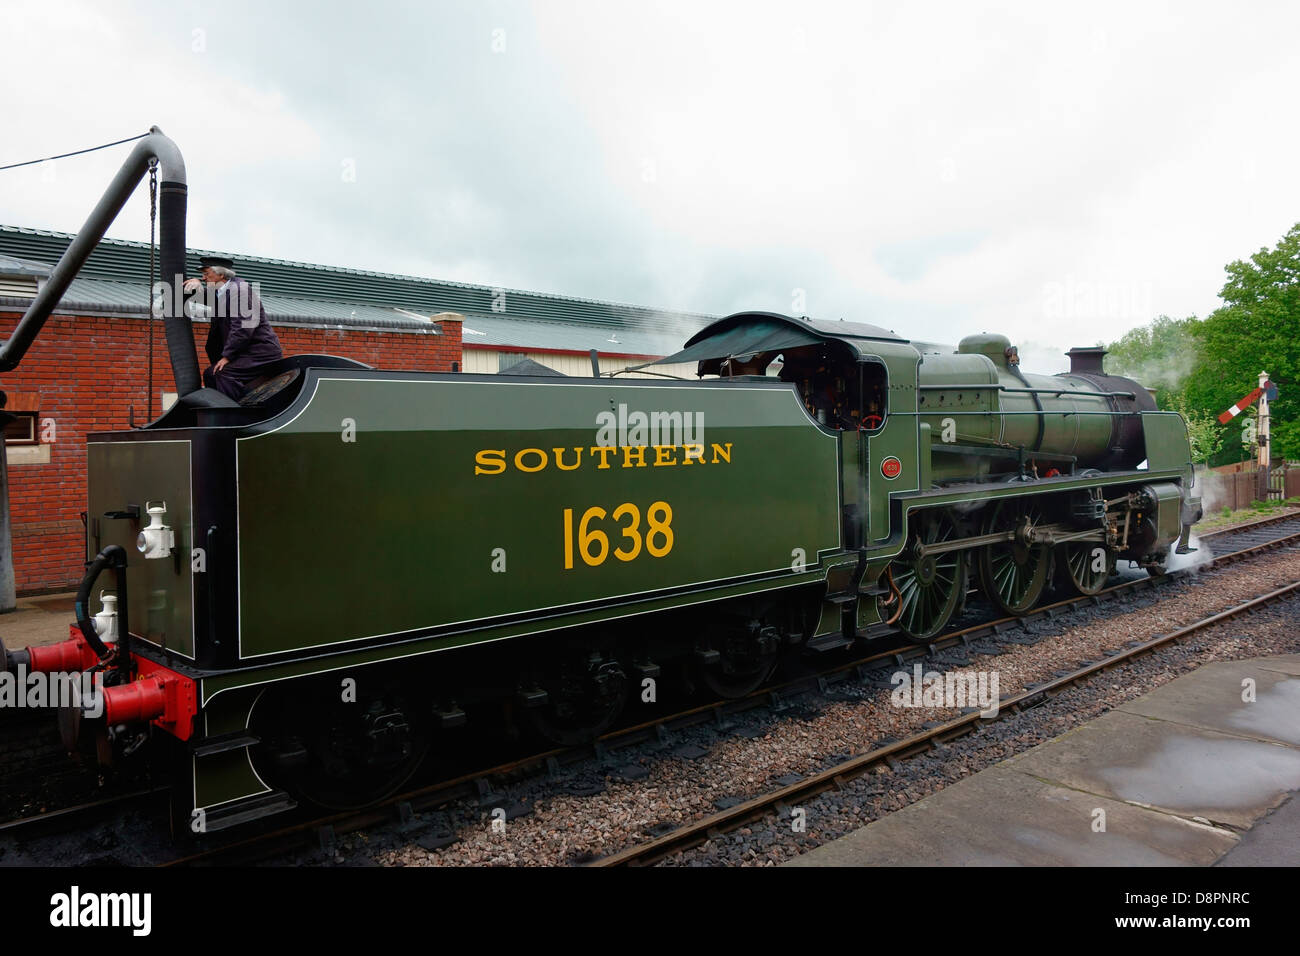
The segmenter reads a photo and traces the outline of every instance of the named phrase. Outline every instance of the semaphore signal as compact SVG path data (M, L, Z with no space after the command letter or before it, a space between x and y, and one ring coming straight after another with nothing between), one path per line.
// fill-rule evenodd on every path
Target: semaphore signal
M1277 388L1263 373L1260 385L1218 416L1220 424L1226 424L1250 406L1263 395L1266 401L1276 400L1277 394Z
M1278 392L1276 384L1271 382L1267 372L1260 371L1259 385L1236 403L1219 415L1218 419L1221 424L1226 424L1255 402L1259 401L1259 412L1253 439L1257 447L1258 463L1260 474L1260 497L1265 500L1270 494L1268 487L1268 475L1271 465L1269 434L1269 403L1277 398ZM1246 442L1251 441L1247 432Z

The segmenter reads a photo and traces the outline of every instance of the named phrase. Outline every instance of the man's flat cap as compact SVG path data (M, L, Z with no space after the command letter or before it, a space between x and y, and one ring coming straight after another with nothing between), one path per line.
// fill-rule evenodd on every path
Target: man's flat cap
M200 258L200 266L205 269L213 266L231 269L235 268L233 260L227 257L217 256L204 256Z

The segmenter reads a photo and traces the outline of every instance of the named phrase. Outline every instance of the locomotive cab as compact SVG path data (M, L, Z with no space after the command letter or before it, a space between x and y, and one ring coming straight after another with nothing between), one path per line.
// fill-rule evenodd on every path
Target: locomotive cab
M718 376L723 379L747 381L778 381L794 384L809 415L821 424L835 430L875 431L883 426L887 410L887 369L877 357L854 357L842 343L825 343L820 345L795 348L782 353L770 351L752 355L726 358L718 362ZM775 375L769 373L779 364Z
M879 359L865 358L859 361L852 357L834 354L834 350L796 349L788 356L780 374L780 380L795 383L811 416L824 425L841 430L875 431L883 427L887 413L887 369Z
M870 348L869 340L905 342L892 333L878 327L848 322L823 323L766 313L741 313L716 322L691 339L683 351L659 361L666 364L695 359L699 377L715 375L723 379L750 381L774 380L794 385L807 412L816 422L832 430L874 432L883 428L888 412L889 376L885 362Z

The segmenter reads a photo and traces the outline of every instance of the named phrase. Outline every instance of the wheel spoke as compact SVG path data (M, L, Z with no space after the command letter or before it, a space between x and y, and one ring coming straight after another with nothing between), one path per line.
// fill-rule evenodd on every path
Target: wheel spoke
M1006 612L1013 614L1024 614L1039 600L1045 583L1048 566L1046 545L1026 546L1017 540L985 545L978 554L978 566L983 589L989 600ZM984 522L984 533L1020 533L1022 528L1031 530L1044 522L1043 513L1038 505L1022 502L1004 502L994 507Z
M1064 584L1067 578L1070 585L1081 594L1095 594L1104 588L1110 573L1113 555L1107 548L1103 548L1103 565L1100 571L1093 568L1098 547L1096 542L1068 542L1063 545L1065 574L1062 575Z
M965 579L965 556L959 552L947 552L923 561L912 557L901 558L892 565L893 581L899 593L900 607L896 622L906 635L917 641L927 640L941 631L951 617L961 598L961 584ZM916 539L928 546L947 541L959 536L955 526L947 515L936 512L915 517Z

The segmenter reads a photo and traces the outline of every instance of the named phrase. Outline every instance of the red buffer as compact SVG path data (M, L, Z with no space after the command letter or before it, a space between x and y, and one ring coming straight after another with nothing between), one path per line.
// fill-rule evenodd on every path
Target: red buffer
M197 712L197 687L193 680L148 659L136 657L133 661L136 671L136 680L103 688L106 721L111 725L149 721L181 740L187 740L192 736ZM76 624L70 626L70 639L56 644L27 648L29 672L81 672L95 666L99 660Z

